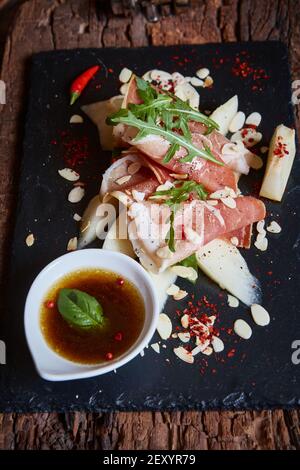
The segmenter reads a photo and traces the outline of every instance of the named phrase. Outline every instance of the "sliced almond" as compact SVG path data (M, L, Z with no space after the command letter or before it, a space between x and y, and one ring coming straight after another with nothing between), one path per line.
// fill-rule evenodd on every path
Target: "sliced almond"
M82 217L78 214L76 212L73 216L73 219L78 222L81 221Z
M233 308L237 308L239 305L239 300L235 297L229 294L228 293L227 299L228 297L228 305Z
M264 146L263 145L260 149L261 153L263 154L267 152L268 152L269 148L270 147Z
M250 148L259 143L262 139L262 134L253 130L250 131L250 133L248 128L248 132L247 136L244 137L243 140L244 143L247 148Z
M258 239L254 242L255 247L261 251L266 251L268 247L268 241L266 237Z
M206 349L205 348L203 352L202 350L202 353L208 356L212 354L213 352L213 348L210 346L209 345Z
M233 237L230 239L231 243L235 246L238 246L239 242L238 238L237 237Z
M261 220L257 222L256 227L257 231L260 233L266 233L264 229L265 221L266 220Z
M68 196L68 201L72 203L77 203L81 201L84 196L85 192L84 188L77 186L71 190Z
M145 193L135 190L132 190L132 195L135 200L135 201L139 202L143 201L145 197Z
M131 179L131 175L126 175L122 177L121 177L114 182L121 186L122 185L126 183Z
M224 343L219 337L215 336L213 336L212 339L211 344L213 348L216 353L220 352L224 350Z
M261 242L266 236L266 231L264 229L260 229L262 230L257 234L257 236L256 240L259 242Z
M202 352L209 346L210 342L209 340L202 341L202 342L198 340L196 343L198 345L192 350L192 354L193 356L199 353L200 352Z
M198 77L202 80L204 80L208 75L209 77L210 70L207 68L203 68L199 69L196 73L197 77Z
M212 315L208 317L208 321L209 325L214 325L216 318L216 316L214 315Z
M275 221L272 221L267 227L267 231L273 233L280 233L282 229L280 225Z
M174 300L181 300L187 296L188 294L189 293L184 290L179 290L179 292L177 292L177 293L173 295Z
M66 180L74 182L79 180L80 176L77 172L70 168L63 168L65 169L58 170L59 175Z
M187 351L184 347L180 346L178 347L173 349L174 352L177 357L185 362L192 364L194 362L194 358L191 352Z
M229 125L229 131L233 133L237 132L238 130L242 129L245 122L245 113L239 110L231 121Z
M254 154L252 154L252 157L249 163L250 167L253 169L258 170L262 168L263 166L263 162L262 158Z
M121 71L119 75L119 80L121 83L125 83L129 82L130 79L132 75L132 71L129 69L125 67L121 70Z
M35 240L34 236L31 232L26 238L25 241L27 246L30 247L34 244Z
M195 86L196 87L202 87L204 85L204 81L201 79L196 77L192 77L190 81L191 85Z
M184 343L186 343L190 341L190 333L188 332L182 332L178 333L178 338Z
M261 122L262 117L260 113L256 112L252 112L247 118L245 122L246 122L246 124L258 127Z
M77 248L78 241L77 237L72 237L74 238L70 238L67 245L67 251L75 251Z
M180 289L177 285L173 284L171 284L171 285L166 291L167 294L169 295L173 295L179 292L180 290Z
M177 276L190 280L191 282L195 281L198 277L198 273L197 272L194 268L190 267L180 266L181 265L177 266L173 266L171 269Z
M266 309L260 305L254 303L251 307L251 314L254 321L257 325L261 326L265 326L269 324L270 322L270 316Z
M141 168L141 164L137 162L136 162L134 163L133 163L128 166L128 170L127 170L129 174L129 175L133 175L137 173L140 169Z
M239 319L234 322L234 330L237 335L244 339L248 339L250 338L252 334L252 330L248 323L242 319Z
M157 82L172 80L172 75L169 73L161 70L155 69L151 71L150 75L152 80L159 81Z
M127 91L128 91L129 85L128 83L124 83L120 88L120 92L122 95L126 95Z
M157 353L159 354L160 352L160 345L158 343L154 343L150 345L153 350Z
M189 324L189 316L186 314L184 314L181 318L181 324L183 328L188 328Z
M184 180L188 178L188 174L182 174L170 173L170 176L175 179L178 180Z
M168 339L171 335L172 331L172 323L170 319L165 313L161 313L159 316L157 327L157 330L161 338L164 340Z
M164 184L161 185L156 188L156 191L161 191L168 190L174 187L174 185L171 181L167 180Z
M212 77L211 76L207 76L205 80L204 81L204 85L202 86L206 87L209 87L213 85L214 81Z
M212 200L208 200L206 201L208 205L215 206L218 204L218 201L213 199Z
M82 117L82 116L75 114L73 115L72 115L69 121L72 124L80 124L84 122L83 118Z
M172 74L172 79L174 83L175 81L175 86L179 85L180 84L184 83L185 79L185 77L181 74L178 72L176 72Z
M243 138L241 132L242 131L238 131L236 132L230 137L230 141L232 142L236 142L243 141Z
M236 203L235 199L229 196L230 197L222 198L221 199L222 203L226 206L232 209L236 208Z
M228 189L229 188L225 188L216 191L210 194L210 198L213 199L219 199L228 197L230 195Z

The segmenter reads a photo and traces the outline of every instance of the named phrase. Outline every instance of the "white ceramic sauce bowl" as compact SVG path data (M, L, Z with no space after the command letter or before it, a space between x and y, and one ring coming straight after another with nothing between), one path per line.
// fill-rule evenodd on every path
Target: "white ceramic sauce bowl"
M101 249L85 249L68 253L56 259L45 267L35 279L30 289L26 300L24 320L26 339L38 373L44 379L52 381L61 381L86 378L108 373L127 363L140 353L148 344L155 331L159 314L159 305L154 285L149 275L140 264L124 254ZM40 325L40 312L42 303L48 290L64 276L74 271L94 268L113 271L126 278L134 284L144 299L145 309L145 320L143 328L136 342L124 353L120 357L108 362L92 365L76 363L64 358L53 351L47 343L42 333Z

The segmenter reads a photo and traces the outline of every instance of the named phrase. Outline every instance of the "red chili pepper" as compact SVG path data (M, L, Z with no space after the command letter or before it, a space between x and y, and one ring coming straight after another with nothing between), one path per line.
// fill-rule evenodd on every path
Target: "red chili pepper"
M108 352L107 354L106 352L105 359L109 361L113 359L113 354L110 352Z
M97 72L99 70L100 66L93 66L85 71L75 79L72 83L70 90L71 96L70 105L73 105L87 85Z
M50 309L53 309L55 305L54 301L50 300L46 302L46 307Z

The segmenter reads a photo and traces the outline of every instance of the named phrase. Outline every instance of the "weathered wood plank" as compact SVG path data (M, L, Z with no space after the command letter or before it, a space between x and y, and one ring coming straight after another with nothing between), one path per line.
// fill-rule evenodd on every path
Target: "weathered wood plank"
M5 268L8 256L7 243L10 232L21 153L22 129L21 122L26 94L26 62L32 53L57 48L159 45L198 43L243 40L281 39L290 46L293 77L300 78L300 13L296 0L223 0L208 0L194 3L193 9L179 16L169 16L154 24L149 24L141 14L133 18L111 18L104 12L96 12L95 1L29 0L19 7L12 27L7 37L0 78L7 82L7 105L0 107L0 178L2 182L0 196L0 235L1 283L3 287ZM300 449L300 411L277 411L256 412L225 412L117 413L105 414L79 413L4 414L0 415L0 449L224 449Z

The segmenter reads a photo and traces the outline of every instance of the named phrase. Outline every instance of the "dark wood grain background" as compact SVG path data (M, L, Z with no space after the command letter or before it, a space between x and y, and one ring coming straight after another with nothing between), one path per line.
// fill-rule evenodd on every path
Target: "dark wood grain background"
M293 78L300 80L300 2L296 0L194 0L192 8L177 16L166 16L157 23L148 23L141 13L126 17L113 17L102 1L102 8L98 10L93 0L31 0L20 2L13 0L0 0L0 57L3 56L0 77L7 84L7 104L0 106L0 280L1 292L5 291L6 276L11 230L14 216L23 133L23 119L26 102L26 61L33 53L45 50L80 47L135 46L185 44L199 44L208 42L265 40L280 39L289 46ZM0 414L0 449L300 449L300 410L247 412L98 413L76 413ZM295 109L298 133L300 129L299 105Z

